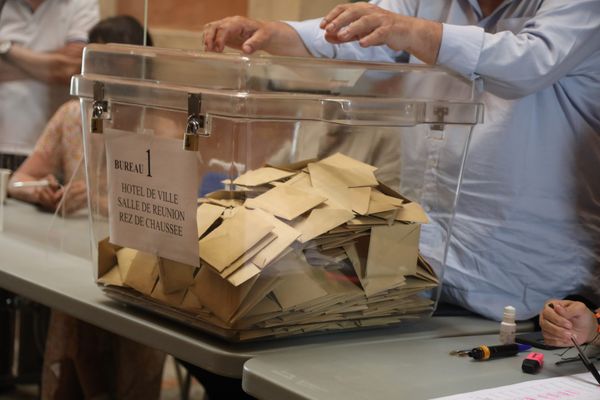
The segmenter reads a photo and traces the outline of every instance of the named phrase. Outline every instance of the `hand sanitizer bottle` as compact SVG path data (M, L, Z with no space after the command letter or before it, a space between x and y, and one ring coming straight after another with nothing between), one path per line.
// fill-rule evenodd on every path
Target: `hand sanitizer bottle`
M512 306L507 306L504 308L503 319L500 325L500 342L503 344L510 344L515 343L516 326L515 319L515 308Z

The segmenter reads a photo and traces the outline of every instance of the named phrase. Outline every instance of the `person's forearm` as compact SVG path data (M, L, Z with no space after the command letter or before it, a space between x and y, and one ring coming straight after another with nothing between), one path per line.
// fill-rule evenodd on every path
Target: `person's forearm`
M418 18L406 17L408 29L407 33L410 38L406 51L427 64L435 64L437 60L442 38L442 23Z
M600 49L600 2L593 0L570 1L566 0L545 1L534 15L521 19L521 27L494 33L485 32L481 27L465 25L444 24L442 46L438 59L438 63L461 74L470 78L481 77L487 92L506 99L517 99L534 94L551 86L564 77L577 71L577 75L583 76L592 70L593 57Z
M32 78L44 82L54 84L64 84L70 81L71 76L79 72L81 62L80 58L67 56L63 54L55 53L38 53L14 44L5 56L6 61Z
M273 55L307 57L311 55L301 38L298 34L292 27L285 23L276 21L266 23L266 28L275 32L271 37L266 46L263 50Z
M55 53L60 54L73 58L81 59L83 52L83 50L86 44L85 42L78 41L76 42L71 42L60 48L52 52Z
M1 60L0 61L0 83L21 80L30 79L29 75L28 75L19 69Z

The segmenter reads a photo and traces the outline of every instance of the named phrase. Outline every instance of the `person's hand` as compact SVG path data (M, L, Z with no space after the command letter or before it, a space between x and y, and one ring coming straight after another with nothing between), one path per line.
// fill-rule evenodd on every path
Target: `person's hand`
M264 22L240 16L226 18L206 24L203 30L205 51L222 52L226 46L243 51L247 55L259 50L263 50L275 55L302 56L310 55L302 41L293 28L283 22Z
M39 205L43 209L52 212L56 211L58 205L62 198L64 192L62 188L53 175L47 175L44 179L48 180L49 184L48 186L41 187L37 187L33 188L33 198L35 203Z
M246 54L250 54L266 47L273 33L268 23L240 16L233 16L209 23L204 26L204 43L205 51L222 52L226 46L241 50Z
M573 336L579 345L593 340L597 331L597 322L592 311L589 310L586 305L580 302L565 300L560 300L552 299L546 303L540 315L539 320L545 342L550 345L565 347L572 345L571 338ZM553 307L548 306L552 303Z
M376 46L384 44L395 50L403 50L406 46L406 17L400 15L368 3L361 3L357 4L344 4L334 7L323 19L320 24L321 29L325 29L325 39L334 44L358 40L362 47Z
M81 180L73 182L69 185L64 188L63 195L63 199L60 205L61 211L64 215L69 215L83 208L87 205L87 194L86 185L84 181Z
M76 56L67 55L66 53L56 52L37 52L25 47L18 45L13 45L5 57L5 61L21 70L31 78L44 82L52 84L69 84L71 76L79 72L81 65L81 58Z
M71 42L62 47L55 50L54 52L60 54L64 55L68 57L75 58L81 60L83 52L85 45L84 43L76 42Z
M437 22L406 16L389 11L369 3L359 3L357 4L345 4L334 7L321 21L320 27L325 30L325 39L331 43L336 44L357 41L363 47L386 45L390 48L397 51L407 51L423 61L431 64L435 63L441 42L442 30L441 24Z

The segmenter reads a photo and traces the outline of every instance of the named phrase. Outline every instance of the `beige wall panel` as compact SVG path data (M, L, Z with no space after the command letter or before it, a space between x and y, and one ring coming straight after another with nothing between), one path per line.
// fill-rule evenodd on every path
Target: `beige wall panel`
M117 1L115 0L99 0L98 2L99 6L101 20L108 17L113 16L116 14L116 5Z
M171 29L197 31L201 30L205 23L231 15L247 15L247 0L167 0L148 0L148 22L150 30L158 28L166 28ZM143 21L144 2L140 0L117 0L116 14L129 14Z
M295 20L298 18L300 11L300 5L298 0L248 0L248 16L261 20Z
M152 30L151 33L156 47L167 48L176 48L194 50L202 50L202 35L200 31L187 31L183 30L161 29L157 28Z
M251 17L264 20L300 20L319 17L323 16L337 4L341 4L347 2L342 0L248 0L248 15Z
M315 18L324 16L328 12L337 5L340 4L346 3L349 1L337 0L321 0L315 1L299 0L302 4L300 10L299 20Z
M148 0L149 10L149 28L153 36L156 46L161 47L192 49L200 49L200 32L203 25L208 22L228 16L237 15L245 15L264 20L300 20L322 16L336 5L346 2L342 0L167 0ZM101 16L105 17L119 14L133 15L143 22L144 0L99 0Z

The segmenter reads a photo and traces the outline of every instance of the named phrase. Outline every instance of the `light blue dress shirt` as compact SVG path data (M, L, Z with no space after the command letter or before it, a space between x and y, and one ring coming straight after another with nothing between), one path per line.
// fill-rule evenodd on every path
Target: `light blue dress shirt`
M577 292L588 286L599 287L593 273L600 264L600 0L551 0L505 1L489 16L483 17L477 0L432 1L406 0L378 0L371 3L398 13L444 22L438 63L470 78L481 77L485 90L477 100L485 104L485 122L475 127L465 169L462 189L457 208L444 278L443 298L488 317L501 320L504 305L516 306L518 319L527 319L537 314L547 299ZM363 49L355 43L332 45L325 41L317 19L291 24L314 56L393 62L408 59L407 55L382 46ZM425 253L438 241L433 229L424 225L420 249ZM424 193L423 202L433 198L439 193Z

